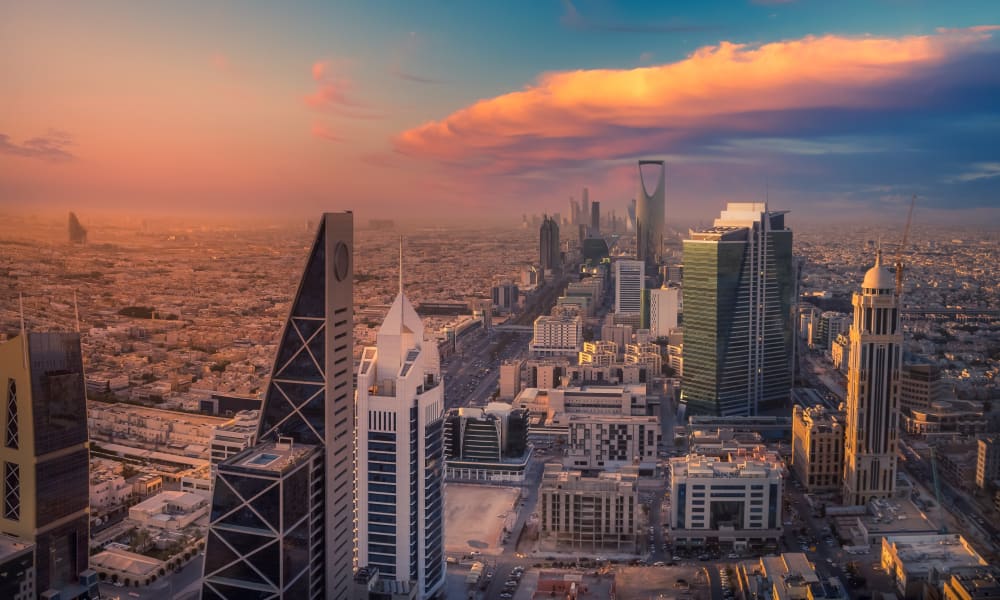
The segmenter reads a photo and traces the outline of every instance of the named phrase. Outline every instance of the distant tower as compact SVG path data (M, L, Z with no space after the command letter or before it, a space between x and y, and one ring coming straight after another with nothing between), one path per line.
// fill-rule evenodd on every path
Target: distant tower
M582 205L578 223L586 225L588 217L591 213L591 209L589 197L589 189L585 186L582 191Z
M649 266L654 267L660 262L664 235L665 193L665 171L664 160L640 160L638 164L639 178L638 194L639 198L636 208L636 233L637 239L636 256L638 260L642 260ZM643 176L643 169L645 165L659 166L659 173L655 190L651 194Z
M600 211L600 201L596 201L591 204L591 237L599 237L601 232Z
M896 444L899 421L900 378L903 340L900 319L900 299L896 291L895 275L882 262L879 249L874 266L865 274L861 292L853 295L854 316L851 328L847 399L847 425L843 495L844 504L864 505L873 498L887 498L894 494L896 474Z
M644 279L644 262L635 260L618 260L614 265L615 287L615 313L619 315L627 315L640 316L642 312Z
M257 444L219 463L215 480L202 583L202 600L269 598L337 600L347 598L354 579L354 397L352 381L353 332L353 214L348 212L323 215L280 339L261 410Z
M561 269L559 226L554 219L545 216L540 227L539 242L539 260L542 270L557 270Z
M631 232L635 231L636 225L636 199L632 198L627 208L626 229L627 232Z
M68 219L68 226L69 242L73 244L85 244L87 240L87 231L80 222L74 212L70 212Z
M0 467L3 471L0 519L0 530L34 546L36 588L39 598L53 597L44 592L59 591L62 598L77 598L79 593L89 591L96 594L96 576L87 591L78 587L87 580L89 549L89 447L84 376L79 333L25 333L0 345L0 382L2 393L3 428L0 432L3 442L0 446Z
M378 331L376 346L364 348L357 374L357 436L356 451L357 473L357 563L359 568L376 567L382 579L415 584L417 598L433 598L444 588L445 572L443 517L444 469L443 444L444 408L440 363L436 342L424 340L423 324L400 286L400 291Z

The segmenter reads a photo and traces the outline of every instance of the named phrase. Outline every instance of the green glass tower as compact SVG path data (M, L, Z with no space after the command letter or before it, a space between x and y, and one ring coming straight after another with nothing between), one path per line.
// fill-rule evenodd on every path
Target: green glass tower
M784 211L768 211L764 203L730 203L713 227L691 232L690 238L683 243L684 270L683 285L684 329L682 400L686 402L690 413L724 415L755 415L767 407L782 406L788 400L792 381L791 357L794 280L792 264L792 232L784 224Z

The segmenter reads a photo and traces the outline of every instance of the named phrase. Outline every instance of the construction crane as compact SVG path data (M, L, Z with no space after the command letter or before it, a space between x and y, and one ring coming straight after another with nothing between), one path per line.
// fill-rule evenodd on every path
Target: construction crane
M904 267L902 260L902 255L907 243L910 231L916 195L912 195L906 222L901 243L898 247L894 263L896 280L896 293L898 297L902 292Z

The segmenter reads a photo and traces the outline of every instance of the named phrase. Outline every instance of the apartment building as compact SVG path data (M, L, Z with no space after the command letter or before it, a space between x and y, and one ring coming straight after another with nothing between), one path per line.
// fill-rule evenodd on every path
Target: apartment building
M541 316L536 319L533 326L533 336L529 348L533 356L576 356L582 348L583 339L582 320L579 315L566 312L558 315Z
M799 480L809 492L834 491L840 487L843 475L845 430L845 413L832 411L821 405L804 408L798 406L794 406L792 421L792 467Z
M661 440L661 434L658 417L652 416L572 415L569 420L568 445L563 462L567 468L587 470L591 469L616 470L628 465L656 460L657 447Z
M639 500L636 486L637 474L633 472L602 473L596 477L587 477L577 470L564 470L559 464L546 464L539 491L540 513L540 538L543 546L565 550L579 550L627 552L634 552L639 525Z

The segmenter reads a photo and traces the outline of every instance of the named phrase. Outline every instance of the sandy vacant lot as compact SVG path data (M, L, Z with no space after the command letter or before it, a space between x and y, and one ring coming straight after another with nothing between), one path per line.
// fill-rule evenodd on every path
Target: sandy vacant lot
M461 553L479 551L485 554L493 554L501 552L498 545L505 520L512 512L519 492L518 488L447 483L445 500L445 551L449 553Z

